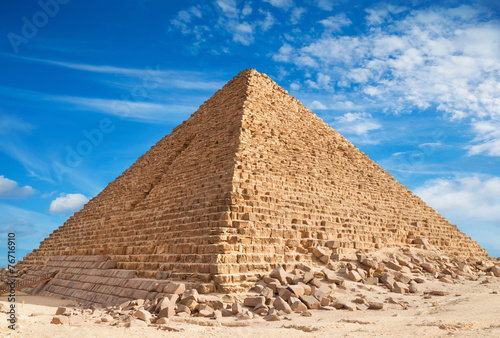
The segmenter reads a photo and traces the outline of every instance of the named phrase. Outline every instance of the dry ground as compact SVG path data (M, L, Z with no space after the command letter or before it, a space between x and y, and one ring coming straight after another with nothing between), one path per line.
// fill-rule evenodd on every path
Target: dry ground
M195 336L214 337L238 337L242 336L257 337L287 337L294 336L309 337L440 337L444 336L465 337L500 337L500 278L482 277L477 281L470 281L452 285L436 282L430 283L425 287L449 291L449 296L433 296L426 300L423 295L402 295L372 291L373 298L386 299L390 296L397 302L408 305L406 310L399 304L386 303L387 310L350 311L344 310L325 311L319 310L312 311L312 317L303 317L298 314L292 314L278 322L267 322L260 318L246 321L238 321L234 318L223 318L218 321L199 318L175 318L166 325L152 325L142 328L134 328L114 327L107 324L90 321L77 326L49 324L58 306L71 306L77 304L71 301L26 295L18 292L17 299L18 326L15 331L8 329L7 317L6 313L0 313L0 336L11 337L171 337L191 337ZM7 306L6 296L0 298L0 302ZM354 292L355 285L351 284L349 293Z

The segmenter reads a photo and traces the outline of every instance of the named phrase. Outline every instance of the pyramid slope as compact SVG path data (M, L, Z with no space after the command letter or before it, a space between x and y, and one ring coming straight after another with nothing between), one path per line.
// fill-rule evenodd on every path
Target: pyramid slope
M234 79L201 106L187 121L175 128L171 134L162 139L120 176L112 182L97 196L40 244L40 248L27 256L23 263L32 265L46 264L50 257L68 255L109 255L118 261L118 268L140 270L143 277L161 277L163 272L169 276L173 274L192 275L201 279L209 279L210 266L216 258L215 254L222 250L213 235L214 231L227 217L229 207L227 201L231 188L234 165L234 154L238 146L243 103L245 96L247 81L245 75Z
M117 262L118 269L138 270L140 277L214 280L217 285L230 285L254 281L259 273L266 272L279 263L291 266L311 259L311 253L315 246L329 246L337 252L373 251L380 248L409 246L414 239L424 237L446 254L487 258L486 251L418 198L333 129L265 75L252 70L245 70L227 84L186 121L154 146L134 164L41 244L40 248L27 256L22 264L43 265L52 257L72 255L108 255Z
M228 234L238 235L240 243L233 244L227 253L235 256L233 263L218 267L220 272L225 274L223 283L240 282L249 278L244 274L270 271L271 267L285 262L291 267L303 260L318 246L328 246L340 252L371 251L386 247L407 247L416 239L423 237L444 253L452 255L484 257L488 255L483 249L421 200L353 145L268 77L255 72L251 79L244 110L239 150L236 156L237 165L233 183L231 227L226 230Z

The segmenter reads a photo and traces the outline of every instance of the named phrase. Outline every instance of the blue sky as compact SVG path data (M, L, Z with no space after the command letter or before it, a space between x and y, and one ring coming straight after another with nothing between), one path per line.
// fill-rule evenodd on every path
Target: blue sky
M189 116L218 89L243 69L254 68L267 74L398 179L495 256L500 256L500 8L498 1L424 1L264 0L242 1L230 0L169 2L165 1L111 1L47 0L26 2L3 0L0 6L0 245L5 248L7 233L16 230L19 258L34 248L88 200L96 195L153 145ZM5 262L5 252L0 252L0 259Z

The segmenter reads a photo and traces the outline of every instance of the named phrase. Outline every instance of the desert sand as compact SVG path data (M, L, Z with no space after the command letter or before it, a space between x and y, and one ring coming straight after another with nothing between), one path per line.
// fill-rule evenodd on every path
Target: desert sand
M297 313L292 313L275 322L268 322L259 317L249 320L238 320L233 317L215 319L174 317L166 324L135 328L116 327L109 324L100 322L99 318L91 319L89 315L85 322L77 325L61 325L49 324L59 306L78 307L78 302L37 296L32 296L18 292L17 297L17 312L18 318L17 329L13 331L7 328L7 315L2 311L0 318L2 324L1 335L7 337L179 337L203 336L210 337L234 337L239 336L270 337L308 336L315 337L377 337L440 337L444 336L465 337L500 337L500 278L483 276L474 281L465 281L455 284L445 284L439 281L426 282L426 288L444 290L450 293L445 296L424 296L424 294L412 294L400 295L393 293L388 293L382 288L375 287L370 291L354 282L347 282L347 290L335 290L335 295L340 298L344 295L351 296L357 292L385 301L385 310L350 311L346 310L311 310L312 317L305 317ZM0 298L0 302L6 307L7 301L5 296Z

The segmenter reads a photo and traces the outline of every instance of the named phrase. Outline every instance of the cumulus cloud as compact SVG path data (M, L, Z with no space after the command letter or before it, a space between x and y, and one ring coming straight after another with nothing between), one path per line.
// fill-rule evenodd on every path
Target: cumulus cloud
M328 33L340 31L344 27L349 26L352 22L346 17L345 13L341 13L334 16L331 16L327 18L320 21L318 22L320 23L325 27L325 31Z
M4 175L0 175L0 198L9 199L18 199L27 197L32 195L36 192L31 186L27 186L19 187L18 183L5 177Z
M328 107L319 101L314 100L310 105L310 109L317 110L324 110L328 109Z
M82 194L63 194L51 202L49 211L53 214L56 214L76 211L81 209L85 203L86 203L90 200Z
M500 30L500 21L492 17L488 10L464 5L453 8L432 7L410 11L405 8L391 5L381 5L367 10L366 20L371 29L356 35L326 34L305 43L295 44L290 41L272 56L275 61L294 64L313 77L315 72L330 76L335 82L331 84L337 92L345 94L346 98L360 106L368 104L384 108L385 113L399 114L434 108L450 120L461 120L470 123L477 136L469 150L470 155L482 153L491 156L500 156L500 138L497 132L500 118ZM319 22L326 32L337 30L350 23L345 15L337 14Z
M315 0L316 5L321 9L328 11L330 11L332 10L334 5L335 5L335 0Z
M475 175L461 177L432 179L428 181L421 187L416 189L414 193L419 196L431 206L441 212L447 214L454 214L476 220L500 224L500 177L487 177Z

